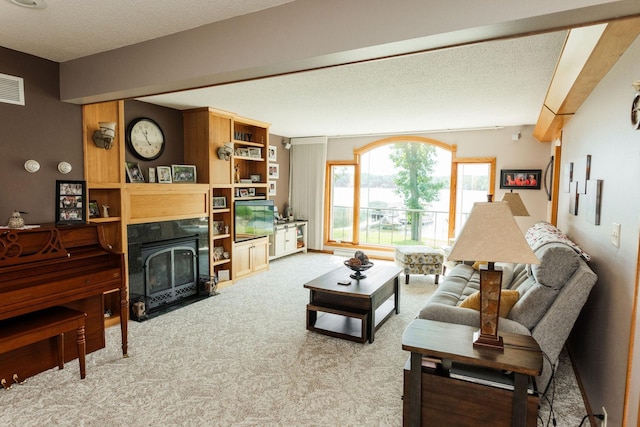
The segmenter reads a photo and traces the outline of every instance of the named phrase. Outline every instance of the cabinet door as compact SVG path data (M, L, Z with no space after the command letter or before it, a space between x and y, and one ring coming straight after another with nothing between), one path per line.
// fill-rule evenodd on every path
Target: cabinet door
M295 251L297 247L297 229L294 225L290 227L286 228L284 247L284 250L287 254Z
M235 279L245 276L252 273L252 243L244 243L242 244L238 244L234 246L233 262L234 278Z
M268 239L264 239L256 240L254 245L252 248L252 253L253 263L252 267L254 272L267 269L268 267Z
M275 229L274 238L274 256L281 256L285 251L286 236L286 232L284 227L279 227Z

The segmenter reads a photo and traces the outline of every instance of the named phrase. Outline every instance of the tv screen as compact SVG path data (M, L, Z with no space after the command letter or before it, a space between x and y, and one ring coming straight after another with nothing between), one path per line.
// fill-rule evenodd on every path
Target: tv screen
M248 200L244 201L235 201L234 234L234 240L237 242L267 236L273 234L274 230L274 204L273 200Z

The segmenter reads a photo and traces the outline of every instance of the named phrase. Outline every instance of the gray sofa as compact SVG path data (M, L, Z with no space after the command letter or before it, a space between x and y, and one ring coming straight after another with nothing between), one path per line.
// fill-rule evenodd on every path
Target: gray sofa
M546 222L538 222L528 230L525 237L541 263L537 265L511 264L495 264L503 267L502 288L507 289L516 289L519 293L519 298L506 317L499 320L499 331L511 332L531 335L536 339L545 355L542 374L537 380L538 390L545 391L551 378L552 370L550 363L557 367L558 357L589 294L597 279L587 263L589 256L570 240L557 228ZM449 271L435 293L417 315L421 318L479 327L479 311L457 307L466 297L479 290L479 273L469 264L459 264Z

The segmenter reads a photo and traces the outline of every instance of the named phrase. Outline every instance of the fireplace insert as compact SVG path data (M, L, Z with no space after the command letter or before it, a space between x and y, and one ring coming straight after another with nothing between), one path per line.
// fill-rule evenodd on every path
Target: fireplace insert
M129 294L130 306L130 316L132 320L142 321L186 305L215 294L211 289L206 290L206 284L210 281L209 270L208 218L203 218L128 225Z

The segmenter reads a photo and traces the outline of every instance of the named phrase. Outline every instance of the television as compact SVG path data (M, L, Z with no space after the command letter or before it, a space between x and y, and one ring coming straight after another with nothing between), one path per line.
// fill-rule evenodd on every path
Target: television
M270 235L274 233L274 204L273 200L237 200L234 205L234 241L238 242L253 239Z

